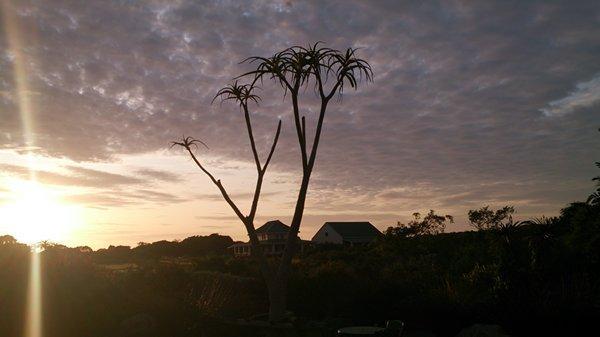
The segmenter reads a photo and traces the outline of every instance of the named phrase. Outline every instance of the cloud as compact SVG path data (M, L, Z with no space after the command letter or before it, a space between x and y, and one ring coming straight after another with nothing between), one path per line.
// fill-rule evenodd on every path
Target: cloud
M223 202L224 200L221 194L197 194L193 197L198 200L213 201ZM245 192L243 193L229 193L229 195L232 199L236 200L240 199L241 200L245 200L250 201L253 197L255 193ZM265 191L267 192L262 192L260 196L262 200L280 194L280 192L273 192Z
M142 179L135 177L112 173L98 170L92 169L69 165L69 166L64 167L71 172L77 177L79 177L85 181L89 182L93 186L97 184L122 185L140 184L144 182Z
M161 192L145 189L139 189L132 191L125 191L119 190L84 193L66 195L62 199L67 202L82 204L92 207L106 208L113 207L122 207L149 203L158 204L169 204L185 202L186 200L170 193Z
M575 90L571 92L566 97L549 102L547 107L540 110L547 116L558 116L573 112L577 109L587 107L591 107L600 103L600 73L590 80L585 82L578 83Z
M103 188L116 187L126 185L140 185L146 184L144 180L136 177L113 173L70 165L63 167L66 171L65 173L56 172L41 170L36 171L36 178L38 182L51 185L61 185L75 187L82 187ZM0 169L4 172L24 178L28 178L30 173L29 169L24 166L5 164L0 163Z
M186 199L177 196L169 193L161 192L145 189L139 189L132 193L126 195L126 196L143 200L148 201L159 203L177 203L187 201Z
M168 182L177 182L181 181L181 177L178 175L174 173L166 171L150 169L141 169L136 171L137 174L140 175L151 178L161 181Z
M198 137L209 145L208 155L251 162L242 116L236 106L209 104L217 89L250 67L237 62L250 55L268 55L286 46L322 40L334 48L360 46L359 55L370 61L375 72L375 82L347 92L342 101L331 101L310 193L321 196L315 206L325 210L354 208L409 209L423 202L436 205L465 204L486 193L486 199L524 200L522 194L547 191L546 201L556 208L576 197L593 174L593 158L598 152L598 75L590 80L590 74L600 74L600 26L597 21L600 9L597 2L544 1L467 3L459 1L420 4L392 1L282 2L156 1L130 6L118 1L54 2L18 2L15 12L28 48L23 51L29 68L27 74L34 117L37 152L78 161L112 161L123 155L145 153L168 148L169 142L184 134ZM259 149L267 150L278 118L282 117L284 128L271 170L297 173L299 159L289 104L274 85L264 84L262 105L251 108ZM14 54L9 50L5 36L0 36L0 147L20 149L25 145L13 77ZM130 186L143 178L176 183L176 177L145 171L133 176L104 176L75 169L68 174L43 172L47 181L98 187L104 180L116 186ZM315 121L315 103L309 89L302 100L308 124ZM486 190L482 186L497 182L520 187ZM563 115L576 110L568 119L544 118L544 114ZM558 180L566 186L551 187Z
M40 183L50 185L58 185L68 187L84 188L88 191L81 193L73 193L63 196L64 201L82 204L97 207L119 207L145 203L166 204L180 203L188 200L170 193L159 191L147 180L139 177L119 174L71 165L61 166L62 172L36 170L36 180ZM30 175L29 169L23 166L0 163L0 171L24 179L28 179ZM143 169L136 172L146 176L157 177L158 180L170 182L178 181L178 176L167 172ZM0 192L8 191L0 186Z
M112 194L106 193L83 193L79 194L73 194L64 196L61 198L64 202L87 205L91 207L96 208L103 209L111 207L121 207L131 205L135 203L134 201L127 199L113 193Z

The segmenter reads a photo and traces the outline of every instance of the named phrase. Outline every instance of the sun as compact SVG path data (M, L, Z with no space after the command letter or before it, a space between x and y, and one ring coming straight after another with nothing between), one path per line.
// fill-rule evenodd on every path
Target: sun
M27 181L19 180L8 183L8 192L5 192L6 198L5 202L0 205L0 231L4 234L13 235L18 241L29 244L36 243L42 241L63 242L69 239L72 232L80 223L79 210L74 206L60 202L60 192L43 185L34 181Z

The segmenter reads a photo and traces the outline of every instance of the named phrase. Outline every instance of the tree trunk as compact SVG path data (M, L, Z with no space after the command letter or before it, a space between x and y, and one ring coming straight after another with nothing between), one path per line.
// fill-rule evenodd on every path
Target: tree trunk
M267 284L269 300L269 322L278 322L282 321L285 317L287 300L287 284L286 280L274 278L274 279L268 282Z

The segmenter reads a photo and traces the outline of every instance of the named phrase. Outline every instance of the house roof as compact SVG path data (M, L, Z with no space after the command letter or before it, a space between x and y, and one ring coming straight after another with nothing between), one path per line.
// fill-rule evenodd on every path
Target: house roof
M226 248L230 249L236 247L238 247L251 246L249 242L245 242L237 241L235 243Z
M376 228L369 222L327 222L323 225L328 225L343 238L344 241L353 242L369 242L381 235L381 232Z
M272 233L285 233L289 232L290 227L282 223L281 221L277 220L273 220L267 222L263 225L255 230L257 234Z

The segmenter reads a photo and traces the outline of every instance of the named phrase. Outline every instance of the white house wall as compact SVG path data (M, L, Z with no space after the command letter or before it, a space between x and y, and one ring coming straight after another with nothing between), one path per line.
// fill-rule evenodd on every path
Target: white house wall
M319 231L312 237L312 242L319 243L324 243L343 244L343 237L339 234L332 228L328 225L323 225Z

